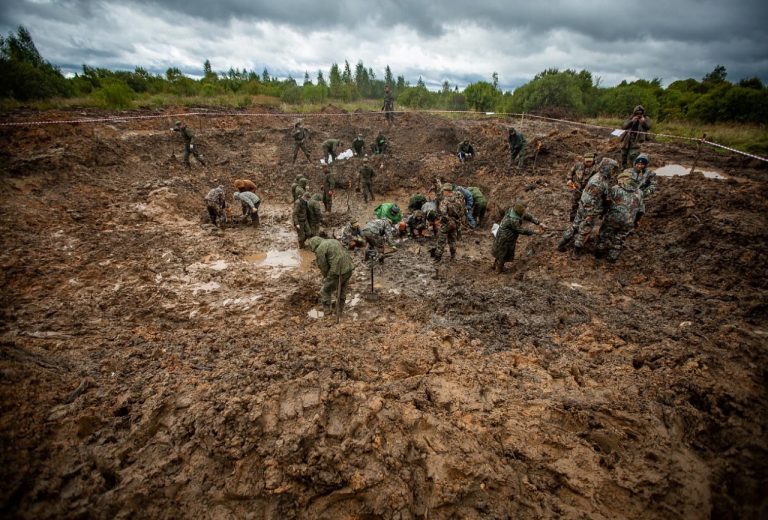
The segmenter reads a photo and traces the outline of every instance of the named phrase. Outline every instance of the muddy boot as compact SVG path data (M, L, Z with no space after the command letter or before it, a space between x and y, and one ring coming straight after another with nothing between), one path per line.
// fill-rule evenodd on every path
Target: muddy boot
M583 248L581 247L574 247L574 249L571 255L572 260L573 259L578 259L582 256L583 252Z
M560 252L565 252L570 241L570 238L566 238L564 237L558 242L557 249Z
M495 268L495 272L498 274L502 274L504 271L504 263L502 262L496 261L494 265Z
M260 221L258 213L255 213L251 215L252 221L255 226L259 226L260 225Z

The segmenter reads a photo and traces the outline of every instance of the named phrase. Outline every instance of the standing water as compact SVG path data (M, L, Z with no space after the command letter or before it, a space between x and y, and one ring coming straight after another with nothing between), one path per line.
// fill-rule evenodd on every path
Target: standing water
M689 175L690 171L690 167L674 164L666 165L660 168L654 170L658 176L668 177ZM716 179L727 179L728 177L721 173L714 171L709 171L695 170L696 173L702 174L705 178Z

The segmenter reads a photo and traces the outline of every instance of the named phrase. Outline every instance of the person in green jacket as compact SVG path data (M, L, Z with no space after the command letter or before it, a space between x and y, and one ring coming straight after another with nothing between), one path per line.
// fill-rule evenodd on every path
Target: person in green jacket
M402 219L402 214L398 205L392 202L386 202L381 204L374 209L374 213L378 219L382 219L387 218L393 225L397 225Z
M388 146L388 142L386 138L381 131L380 131L374 141L372 148L374 154L377 155L384 154Z
M363 160L363 166L359 169L360 181L360 188L365 202L367 203L369 199L374 202L374 195L372 187L373 179L376 174L374 169L370 167L369 160L366 156Z
M311 237L307 243L308 249L314 252L316 257L316 262L324 278L320 293L321 302L327 310L331 308L333 295L338 292L339 296L337 303L339 311L343 310L350 279L354 271L354 265L351 257L348 252L338 240L332 239L324 239L320 237Z
M315 236L319 235L320 227L322 220L323 207L321 203L321 198L320 194L314 194L307 202L307 221L309 225L311 236Z
M517 168L522 169L524 162L526 141L525 137L514 128L510 127L508 130L508 139L510 150L511 162L513 166L517 158Z
M206 166L206 165L196 147L195 148L194 136L181 121L176 121L174 126L171 130L180 133L184 141L184 152L182 161L185 167L189 170L190 164L189 157L191 153L201 165Z
M468 187L467 189L472 195L474 199L473 211L473 215L475 219L476 223L476 227L480 227L484 218L486 212L487 206L487 200L481 190L477 187Z
M352 147L354 155L359 157L364 155L364 148L365 144L362 135L358 134L352 142Z
M342 145L342 141L335 139L328 139L322 142L323 156L327 164L329 164L337 159L338 152Z
M310 195L309 192L305 192L302 196L296 199L293 206L292 222L298 238L299 248L303 249L305 246L305 241L312 236L311 228L310 228L308 220L308 204Z
M527 207L525 203L518 201L507 211L502 221L498 230L493 244L492 253L495 259L494 264L495 271L500 274L504 271L504 264L514 259L516 244L519 235L534 235L533 231L523 228L523 222L527 221L544 228L544 227L537 218L527 212Z
M327 213L332 211L332 204L335 186L335 179L330 168L327 165L324 170L322 194L322 201Z
M297 199L301 198L305 191L307 191L308 181L306 178L300 176L297 180L297 182L292 185L292 193L294 203Z

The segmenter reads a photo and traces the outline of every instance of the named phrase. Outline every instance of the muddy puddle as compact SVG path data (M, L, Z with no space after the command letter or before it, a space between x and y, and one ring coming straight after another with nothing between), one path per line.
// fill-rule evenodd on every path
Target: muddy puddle
M690 174L691 169L690 167L677 164L669 164L654 170L658 176L665 177L669 177L686 176ZM695 172L700 174L709 179L713 179L724 180L730 178L724 174L724 173L712 170L706 170L696 169Z
M257 267L291 269L295 269L302 272L310 271L315 265L315 257L313 253L307 250L296 249L283 251L273 250L247 255L243 257L245 261L252 263Z

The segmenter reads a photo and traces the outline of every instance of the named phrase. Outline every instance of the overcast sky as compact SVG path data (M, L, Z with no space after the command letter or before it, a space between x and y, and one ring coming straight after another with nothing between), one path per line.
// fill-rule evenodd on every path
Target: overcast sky
M29 30L42 56L66 72L80 72L82 64L113 69L133 70L137 65L157 74L174 65L190 76L201 76L204 59L209 59L215 72L242 67L261 73L265 66L274 77L291 75L301 83L306 70L314 82L319 68L327 78L330 65L348 60L353 68L359 59L381 79L386 65L414 85L420 75L433 90L446 81L461 88L474 81L489 80L496 71L503 90L511 90L529 81L537 73L548 68L589 70L607 87L625 80L661 78L665 86L678 79L700 78L720 63L727 68L729 81L756 76L768 83L768 8L766 0L544 0L520 2L509 0L440 1L392 0L326 2L319 0L141 0L0 0L0 30L4 36L21 24Z

